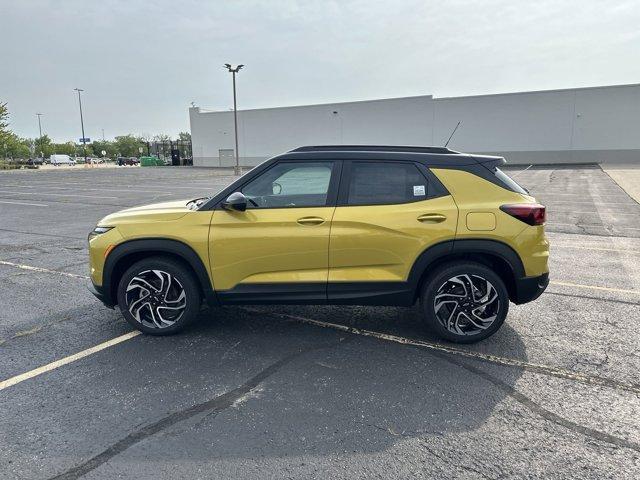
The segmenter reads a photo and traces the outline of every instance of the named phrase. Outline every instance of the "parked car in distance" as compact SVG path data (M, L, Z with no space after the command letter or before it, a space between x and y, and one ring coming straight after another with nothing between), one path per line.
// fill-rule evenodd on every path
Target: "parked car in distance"
M36 157L38 158L29 158L27 161L27 165L43 165L44 161L44 159L40 157Z
M139 159L138 159L134 157L118 157L115 163L119 166L132 166L139 165L140 163Z
M505 161L500 157L459 153L443 147L361 146L305 146L271 158L211 197L162 203L127 209L104 217L89 235L90 270L94 293L106 306L118 306L128 323L148 334L163 335L177 332L198 317L203 298L210 306L248 304L331 304L412 306L419 301L421 316L437 335L452 342L471 343L491 336L504 324L510 302L520 304L536 300L548 285L549 244L545 235L546 208L499 168Z
M76 163L69 155L63 154L52 154L49 159L49 163L52 165L75 165Z
M86 161L87 164L102 164L104 163L104 159L95 157L88 157Z

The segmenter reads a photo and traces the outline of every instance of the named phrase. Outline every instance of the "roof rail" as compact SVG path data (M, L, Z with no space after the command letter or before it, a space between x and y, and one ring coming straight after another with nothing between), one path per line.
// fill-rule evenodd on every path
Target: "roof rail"
M430 146L408 146L386 145L316 145L314 146L303 146L290 150L290 152L334 151L368 151L391 152L431 153L434 154L456 154L460 153L444 147Z

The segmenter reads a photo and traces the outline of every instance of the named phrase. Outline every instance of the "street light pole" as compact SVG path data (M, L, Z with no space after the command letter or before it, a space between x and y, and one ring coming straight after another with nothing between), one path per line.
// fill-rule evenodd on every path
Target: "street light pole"
M86 141L83 122L83 116L81 100L81 92L85 90L82 89L76 88L73 90L77 91L78 95L80 113L81 125L82 135L83 153L85 161L85 165L87 164L86 145Z
M42 113L36 113L37 117L38 117L39 131L39 136L41 139L42 135L41 120Z
M235 142L235 175L240 175L239 155L238 148L238 138L237 115L236 85L236 73L238 73L240 69L242 69L244 65L241 64L234 67L230 64L226 64L224 65L232 75L233 81L234 122Z
M36 113L36 114L38 118L39 131L40 149L40 153L41 159L43 159L42 142L42 136L41 119L42 113Z

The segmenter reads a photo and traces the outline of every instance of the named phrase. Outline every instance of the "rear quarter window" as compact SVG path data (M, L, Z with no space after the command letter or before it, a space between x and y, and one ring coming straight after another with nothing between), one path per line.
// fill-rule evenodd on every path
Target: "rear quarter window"
M497 167L494 167L493 170L496 177L501 184L506 188L514 192L527 195L530 193L526 189L519 185L518 183Z

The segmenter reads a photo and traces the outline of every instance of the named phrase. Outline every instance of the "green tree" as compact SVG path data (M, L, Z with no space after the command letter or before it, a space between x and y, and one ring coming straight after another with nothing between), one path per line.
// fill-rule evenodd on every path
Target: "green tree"
M34 155L38 157L42 156L46 158L52 154L56 153L53 145L49 136L45 134L41 137L38 138L33 141L34 149Z
M162 143L163 142L168 142L172 139L171 138L169 135L165 134L157 134L153 136L153 141Z
M31 144L29 140L20 138L12 132L6 132L2 134L2 139L0 142L1 154L3 158L15 158L26 159L30 157L31 149Z
M183 142L190 142L191 140L191 134L188 132L180 132L178 135L178 139Z
M92 144L86 144L84 150L82 142L77 144L74 144L75 149L74 153L76 157L80 157L84 158L85 153L85 149L86 149L86 155L87 157L91 157L95 156L93 149Z
M53 145L56 154L66 154L72 156L75 154L76 147L74 143L72 142L68 142L64 143L57 143Z
M3 149L2 154L5 157L11 157L9 151L9 147L14 144L15 140L12 136L13 135L8 128L9 124L8 120L9 114L6 102L0 102L0 147Z
M102 157L101 151L107 152L105 156L111 158L115 157L117 153L114 145L112 141L107 141L97 140L92 143L92 148L96 156Z
M117 155L122 156L129 157L136 156L140 155L139 150L140 146L143 148L143 152L146 151L146 142L139 138L131 134L128 135L115 137L114 145Z
M8 128L9 124L8 120L9 114L6 102L0 102L0 139L4 139L4 136L9 134Z

